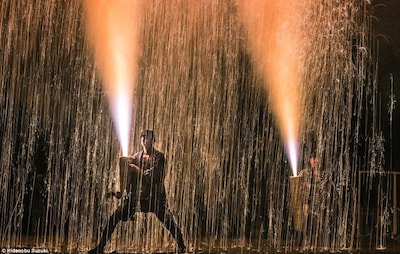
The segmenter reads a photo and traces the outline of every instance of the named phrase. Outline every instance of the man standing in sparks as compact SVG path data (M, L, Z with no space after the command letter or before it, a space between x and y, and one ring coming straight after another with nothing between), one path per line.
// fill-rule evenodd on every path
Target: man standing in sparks
M321 171L320 166L320 161L315 152L311 152L309 158L309 167L300 171L299 176L303 178L303 183L302 187L304 192L303 195L303 213L305 221L303 235L302 235L305 247L311 246L314 244L323 244L322 240L330 231L325 228L324 221L329 224L328 217L324 217L330 212L331 208L328 202L331 198L331 192L335 190L335 186L331 179L331 175L326 171ZM323 230L325 230L325 235L317 234Z
M140 138L143 150L137 153L132 157L128 157L128 184L126 188L127 194L124 198L121 205L117 209L110 217L107 225L103 232L100 242L97 247L89 251L89 253L103 253L107 241L111 236L118 223L122 220L126 221L133 217L135 212L153 212L169 231L177 242L180 254L186 250L181 231L175 222L172 214L168 207L164 183L165 173L165 159L164 154L154 148L155 136L153 130L146 130L141 133ZM122 195L115 195L120 198Z

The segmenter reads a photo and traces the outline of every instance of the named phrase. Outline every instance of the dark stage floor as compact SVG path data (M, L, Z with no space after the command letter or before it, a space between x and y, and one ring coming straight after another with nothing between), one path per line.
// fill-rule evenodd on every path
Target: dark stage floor
M191 247L191 244L189 243L188 253L207 254L233 254L240 253L244 254L263 253L286 253L290 254L311 253L319 253L326 254L330 253L359 254L370 254L375 253L386 254L400 254L400 237L393 239L393 237L388 237L385 241L385 245L380 248L375 246L375 242L371 243L368 237L358 240L359 245L359 249L342 249L334 251L328 248L296 247L297 246L286 247L275 249L271 248L268 240L262 240L257 246L241 248L234 244L237 240L232 239L231 247L224 248L210 247L205 241L199 242L195 248ZM44 244L37 244L40 240L29 237L20 237L19 241L13 241L15 246L4 240L0 242L0 249L1 253L75 253L79 254L88 252L84 248L74 249L70 247L57 246L57 247ZM145 251L135 250L126 246L118 246L119 243L115 242L110 246L106 247L106 253L134 253L138 254L145 253L171 254L175 252L173 243L157 250L148 250L147 247Z

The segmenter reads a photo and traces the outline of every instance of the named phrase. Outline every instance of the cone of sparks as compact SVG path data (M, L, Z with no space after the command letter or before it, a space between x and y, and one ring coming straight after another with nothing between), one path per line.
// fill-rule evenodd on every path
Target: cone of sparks
M292 175L289 180L291 197L289 206L293 215L296 230L301 228L301 213L302 209L301 198L301 177L297 177L298 147L298 139L301 113L300 110L300 53L303 45L300 26L302 19L302 10L301 6L297 1L285 0L243 0L239 2L239 7L241 18L247 29L248 47L252 55L256 68L265 81L265 85L269 95L269 101L278 124L292 171Z
M140 6L138 0L85 0L86 13L87 33L89 40L93 47L95 52L96 64L101 74L105 92L108 98L111 114L121 147L122 153L124 156L128 155L128 151L130 135L133 94L137 70L136 61L138 53L138 34Z

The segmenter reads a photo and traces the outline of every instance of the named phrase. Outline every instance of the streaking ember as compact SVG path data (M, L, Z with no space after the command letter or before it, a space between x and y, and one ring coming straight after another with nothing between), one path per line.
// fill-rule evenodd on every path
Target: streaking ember
M260 73L265 79L265 83L268 90L273 110L280 128L280 131L285 143L287 153L293 171L293 175L297 175L297 162L298 158L297 147L298 137L300 122L300 85L299 48L301 36L298 29L301 15L301 10L300 6L294 6L295 1L285 0L250 0L250 1L240 1L241 16L247 28L250 49L253 55L254 62L256 63Z
M90 41L95 50L96 63L102 75L104 88L109 100L109 104L113 120L121 147L123 155L128 155L128 150L130 134L132 106L134 86L136 77L136 63L138 47L139 7L138 1L128 0L86 0L87 30Z

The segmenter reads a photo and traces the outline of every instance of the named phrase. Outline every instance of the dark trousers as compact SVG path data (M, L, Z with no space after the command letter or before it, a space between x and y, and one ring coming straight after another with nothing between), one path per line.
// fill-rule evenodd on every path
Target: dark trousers
M135 212L150 212L154 213L159 220L160 220L169 231L174 238L178 245L179 249L185 249L185 247L182 234L180 229L175 222L172 214L167 205L166 200L158 201L142 200L138 202L130 198L126 198L123 203L116 210L110 217L107 225L103 232L103 234L98 246L96 248L98 252L103 252L105 246L108 240L111 236L114 230L117 225L121 220L125 221L129 220L133 216Z

